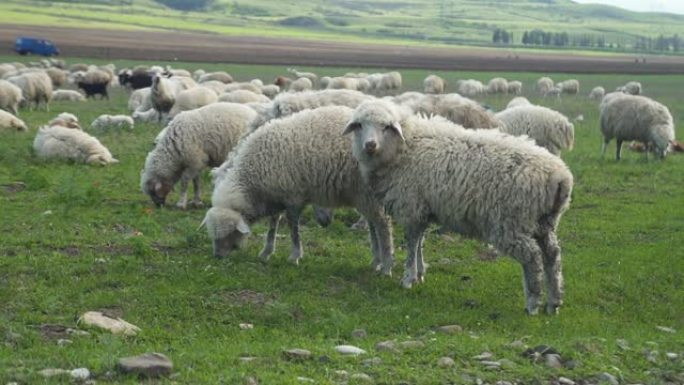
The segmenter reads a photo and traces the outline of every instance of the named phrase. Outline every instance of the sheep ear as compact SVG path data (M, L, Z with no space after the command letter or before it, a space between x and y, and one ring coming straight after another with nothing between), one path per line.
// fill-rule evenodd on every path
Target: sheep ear
M397 133L401 138L404 143L406 141L404 136L403 133L401 126L398 122L394 122L390 124L389 127Z
M244 234L248 234L250 233L250 229L248 225L244 220L243 218L240 218L237 224L236 228L240 233Z
M342 135L346 135L352 132L361 128L361 124L359 122L355 122L353 121L348 123L343 132Z

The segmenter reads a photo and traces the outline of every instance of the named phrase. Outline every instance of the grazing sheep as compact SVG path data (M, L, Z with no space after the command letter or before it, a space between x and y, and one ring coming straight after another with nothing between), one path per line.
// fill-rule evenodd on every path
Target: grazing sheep
M560 99L562 93L563 93L562 89L558 86L555 86L550 89L544 94L544 97L549 98L555 98Z
M545 96L546 96L548 92L552 90L554 87L554 83L552 79L548 77L542 77L537 81L536 86L536 88L540 95Z
M143 192L148 195L157 206L164 205L167 196L177 182L181 180L181 188L177 207L185 209L187 205L188 182L193 181L194 197L191 205L201 205L200 188L200 173L206 167L217 167L221 165L240 138L247 130L249 122L256 116L256 112L247 106L230 103L215 103L197 109L180 113L172 120L159 136L155 147L147 156L141 178L141 187Z
M173 69L169 66L167 66L164 71L163 75L169 77L176 76L193 78L192 74L188 71L184 69Z
M289 85L293 80L290 78L283 76L277 76L274 80L273 84L278 86L280 89L284 89L289 87ZM321 83L321 88L325 88L324 87Z
M18 109L19 105L23 100L22 89L18 87L14 84L8 81L0 79L0 109L10 112L15 115L19 114L18 113Z
M81 163L103 165L118 163L118 160L114 159L108 149L104 146L94 137L80 130L76 130L60 126L46 126L40 128L34 140L33 145L34 150L37 156L44 159L58 159L69 160Z
M151 88L147 87L138 89L132 92L129 98L127 106L129 111L131 112L139 110L146 111L152 108L152 104L150 96L151 94Z
M160 116L158 112L152 108L147 109L149 110L137 110L132 113L132 117L135 122L142 123L154 123L160 121Z
M238 103L242 104L251 103L265 103L270 102L269 98L263 95L254 93L254 92L247 90L240 89L233 91L222 94L219 98L219 101L224 102Z
M486 91L485 87L480 81L472 79L462 80L457 83L457 92L461 95L467 97L475 97L484 94Z
M226 72L222 71L218 71L216 72L212 72L203 74L199 78L198 83L203 83L209 81L219 81L226 84L233 82L233 77Z
M563 115L546 107L530 105L522 105L511 109L507 109L496 114L496 118L502 123L500 130L506 133L517 136L526 135L535 141L538 146L546 148L551 153L560 157L561 150L572 149L574 142L574 125Z
M536 315L542 300L542 276L546 275L547 293L546 312L555 313L562 304L563 284L560 249L556 237L556 229L562 213L569 207L573 176L561 160L535 145L527 138L515 137L493 130L466 130L438 117L427 118L409 115L391 103L378 100L363 103L357 108L344 133L353 133L352 152L367 183L395 221L403 226L408 244L407 270L401 282L406 288L423 279L425 268L422 251L425 230L431 222L437 222L445 228L492 244L498 251L511 256L522 264L527 313Z
M194 87L182 91L177 94L175 102L168 115L169 119L175 117L179 112L191 110L214 103L218 101L218 97L214 91L210 89L202 87Z
M605 90L602 86L597 86L592 89L589 95L589 98L593 100L602 100L605 95Z
M527 106L532 105L527 98L518 96L518 97L513 98L507 105L506 109L509 109L514 108L520 106Z
M507 93L509 94L516 95L520 95L522 92L522 82L518 81L512 81L507 83Z
M20 119L6 111L0 109L0 129L13 129L19 131L27 131L28 129L25 123Z
M206 74L206 71L202 69L198 69L193 72L192 77L195 80L199 82L199 80L201 77L201 76Z
M642 87L641 83L635 81L631 81L622 86L617 88L616 91L622 92L626 94L635 95L640 95L642 92Z
M370 74L367 78L371 86L371 90L375 91L380 94L386 94L393 93L401 89L403 81L401 74L398 72L395 71L387 73L382 73Z
M304 77L301 77L291 83L288 90L291 92L299 92L308 91L312 89L313 85L312 81L308 78Z
M0 78L4 78L5 75L9 73L12 73L16 71L16 69L13 64L7 63L0 63Z
M444 93L445 87L445 81L440 77L436 75L432 74L424 78L423 84L424 94L440 94Z
M211 80L203 83L199 83L199 86L202 87L212 90L217 96L220 96L225 90L227 86L227 84L215 80Z
M287 71L291 73L298 79L305 78L309 80L310 80L311 84L316 84L318 77L316 74L309 72L300 72L293 68L288 68Z
M41 102L44 102L46 111L49 111L49 102L51 102L53 90L52 83L49 77L46 73L41 71L42 72L31 72L16 76L11 77L6 80L14 84L22 90L23 99L23 103L27 103L30 109L33 102L37 109Z
M87 99L79 92L75 90L54 90L52 96L52 101L64 101L81 102Z
M89 67L87 64L83 63L75 63L69 66L69 72L73 73L78 72L83 72L87 71Z
M145 66L136 66L131 70L127 69L120 72L118 77L119 79L119 85L135 90L151 87L154 74L150 72L149 68Z
M66 72L58 68L50 67L45 70L46 73L50 78L52 82L53 88L58 88L64 86L67 82L67 76Z
M75 115L71 113L63 112L58 115L49 122L47 126L59 126L67 128L82 130L80 125L79 120Z
M237 90L247 90L257 94L261 94L262 93L261 88L249 82L241 82L239 83L233 83L229 84L224 88L224 92L229 92Z
M604 139L601 153L603 157L608 144L614 137L617 143L616 160L620 160L622 143L626 140L634 140L642 142L645 148L653 147L657 156L664 159L670 147L671 143L675 138L673 119L667 107L647 97L625 94L616 97L609 93L604 99L600 109L600 126Z
M181 91L194 87L197 84L190 78L179 77L167 78L156 76L153 80L150 93L150 98L153 108L159 112L161 117L165 113L169 112L175 103L176 97Z
M579 94L580 90L580 85L578 80L574 79L570 79L562 82L557 85L561 90L561 92L566 94L575 95Z
M416 114L422 114L427 116L434 115L438 115L444 117L449 120L466 128L496 128L500 126L500 122L481 105L474 101L463 97L457 94L444 94L440 95L422 95L418 98L411 98L403 103L397 103L409 108Z
M260 87L261 90L264 95L271 99L275 98L279 93L280 91L280 87L274 84L269 84L271 85L264 85Z
M217 179L212 198L212 208L207 213L205 220L209 235L213 241L215 257L223 257L239 246L253 221L267 216L271 218L271 228L260 256L266 260L273 253L275 245L275 234L280 212L285 211L291 232L292 248L289 260L296 263L302 258L303 252L298 230L300 214L307 204L315 204L326 207L353 206L368 219L373 258L372 267L386 274L391 274L393 255L390 225L382 207L364 186L356 164L352 158L349 138L339 134L352 115L353 109L341 106L328 106L313 110L306 110L286 118L270 122L243 139L227 161L231 167L221 166L226 172Z
M127 129L132 130L134 126L134 121L132 117L125 115L113 115L103 114L96 118L91 124L91 129L100 131L101 132L105 131L109 129Z
M256 86L260 88L264 86L263 81L260 79L256 78L251 80L250 79L250 84L251 83Z
M86 72L79 72L72 74L73 80L77 87L85 92L87 98L91 97L94 99L96 95L100 95L102 99L106 98L109 99L108 91L107 88L112 80L113 76L108 72L98 69L91 69Z
M503 78L498 77L490 80L487 87L487 93L492 94L506 94L508 91L508 81Z

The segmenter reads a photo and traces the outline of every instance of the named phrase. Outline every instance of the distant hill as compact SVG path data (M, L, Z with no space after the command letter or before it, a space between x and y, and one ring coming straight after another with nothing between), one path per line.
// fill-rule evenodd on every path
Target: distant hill
M5 0L0 4L0 23L53 25L124 29L155 29L196 31L238 35L274 36L363 41L391 40L404 44L434 44L523 46L523 37L527 46L544 45L553 48L566 48L623 51L679 50L679 35L684 36L684 16L660 13L637 13L610 6L575 3L569 0L282 0L202 0L208 5L201 11L184 11L173 9L161 4L182 3L184 0L73 0L69 1ZM492 43L496 32L498 44Z

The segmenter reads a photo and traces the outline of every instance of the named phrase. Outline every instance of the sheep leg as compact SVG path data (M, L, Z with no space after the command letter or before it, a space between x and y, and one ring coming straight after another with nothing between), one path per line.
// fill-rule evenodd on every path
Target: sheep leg
M268 233L267 231L264 247L259 254L259 258L266 262L269 260L270 256L274 253L276 240L277 230L279 222L281 217L279 213L270 217L269 228Z
M376 272L380 270L382 266L383 260L382 256L380 252L376 230L374 223L369 223L369 237L370 239L372 256L373 256L371 263L371 269Z
M404 275L401 281L402 286L405 288L411 288L414 283L418 282L418 250L420 247L421 242L426 226L421 224L417 226L407 226L405 230L408 249Z
M354 230L363 230L368 228L369 224L368 225L368 220L363 216L362 216L353 224L352 224L350 228Z
M423 256L423 252L424 234L420 239L417 251L417 262L416 260L417 268L417 279L419 283L424 283L424 277L427 266L424 262Z
M557 314L559 309L563 302L563 298L564 290L561 259L561 252L556 235L553 231L550 231L539 239L539 245L543 253L544 271L546 276L547 294L548 295L546 307L547 314Z
M295 264L298 264L303 255L302 247L299 230L299 221L302 209L301 207L288 207L286 211L286 216L288 223L290 227L291 234L292 250L287 260Z
M200 208L203 207L203 203L201 199L201 185L200 176L198 175L192 179L194 194L193 199L190 204L194 207Z
M618 139L616 139L617 148L616 149L616 160L618 160L618 162L621 158L622 140Z
M610 141L609 139L604 139L604 140L602 143L601 154L601 156L602 160L605 156L605 153L607 149L607 147Z
M523 284L526 300L526 310L529 315L536 315L541 304L543 268L543 253L536 240L526 235L520 235L516 234L507 238L511 240L500 244L498 248L518 261L522 264L523 274Z
M187 207L187 198L188 190L189 182L188 184L188 179L185 175L181 178L180 183L180 189L178 202L177 202L176 206L181 209L185 210Z
M391 229L388 218L384 217L368 221L371 240L371 246L373 254L373 258L372 267L375 271L379 271L382 275L391 276L394 263L394 253Z

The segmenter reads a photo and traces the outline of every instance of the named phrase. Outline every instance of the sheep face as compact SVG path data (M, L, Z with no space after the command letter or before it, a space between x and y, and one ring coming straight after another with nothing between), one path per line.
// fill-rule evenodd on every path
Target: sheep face
M150 196L154 204L158 207L163 206L168 195L172 190L173 188L173 183L168 180L164 180L160 178L151 178L143 182L143 192ZM144 172L143 175L144 178Z
M242 216L237 212L231 209L213 208L208 211L203 223L206 224L209 236L212 240L213 244L213 255L218 258L224 258L232 251L240 248L245 241L246 235L250 233L250 228Z

